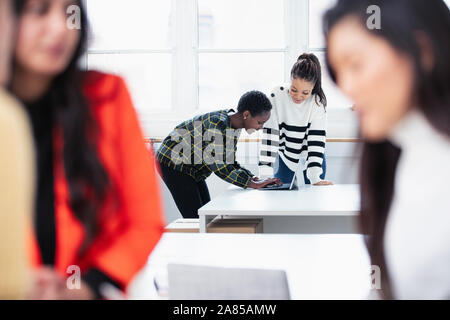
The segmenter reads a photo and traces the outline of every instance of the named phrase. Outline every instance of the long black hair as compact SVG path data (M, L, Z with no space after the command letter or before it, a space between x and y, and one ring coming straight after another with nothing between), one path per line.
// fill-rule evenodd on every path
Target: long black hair
M366 31L385 40L395 49L411 59L414 69L414 101L418 108L425 116L433 127L446 136L450 136L450 47L449 43L450 35L450 13L446 4L441 0L341 0L324 15L324 32L327 39L329 33L338 22L347 17L357 18L365 29L367 17L366 9L372 5L377 5L381 11L381 28ZM395 294L392 290L383 249L383 241L387 219L394 193L395 173L401 151L387 140L375 143L364 142L360 176L361 190L361 214L360 225L364 234L368 235L367 244L372 263L379 266L382 271L382 294L386 299L394 298ZM421 62L421 48L416 37L418 32L425 36L431 47L433 55L433 70L427 70ZM327 67L332 79L336 82L336 75L329 62L327 49Z
M300 79L305 80L314 84L312 94L316 96L316 104L321 105L326 109L327 104L327 100L324 92L322 88L322 80L321 65L319 60L314 54L308 53L303 53L299 57L294 65L291 70L291 79Z
M83 224L86 236L79 253L82 254L98 232L98 214L107 193L111 186L110 180L97 152L98 127L83 91L82 85L85 72L79 68L78 62L86 50L88 34L88 25L87 18L82 1L78 1L78 5L81 10L81 19L80 39L75 52L67 68L54 79L47 95L50 100L51 107L54 113L55 122L53 126L62 130L64 144L63 153L65 175L68 183L70 194L69 204L78 220ZM15 0L16 8L19 17L23 10L27 0Z

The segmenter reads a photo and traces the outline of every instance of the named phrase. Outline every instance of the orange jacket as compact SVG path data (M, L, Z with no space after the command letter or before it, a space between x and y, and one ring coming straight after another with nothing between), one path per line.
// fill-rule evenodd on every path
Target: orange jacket
M62 139L54 138L54 158L55 221L56 237L55 268L63 275L68 276L67 266L76 265L81 268L82 273L92 268L99 270L126 288L130 281L145 264L149 255L161 237L164 227L160 199L160 193L154 167L153 152L147 149L130 96L122 79L118 77L95 72L87 72L84 84L85 93L99 127L98 153L114 187L114 192L110 193L99 216L100 232L81 258L77 255L85 234L82 225L77 219L68 204L69 190L64 174L62 151ZM40 251L35 235L31 242L31 261L34 268L42 264Z

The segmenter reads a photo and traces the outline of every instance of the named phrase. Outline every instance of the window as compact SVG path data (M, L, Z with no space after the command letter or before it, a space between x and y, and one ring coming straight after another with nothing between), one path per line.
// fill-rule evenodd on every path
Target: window
M146 133L153 137L163 137L179 122L193 115L219 109L236 107L239 97L248 90L259 90L267 93L274 87L290 81L290 68L302 52L314 52L322 62L323 74L323 86L329 102L328 110L344 110L351 106L351 102L342 95L329 78L324 65L324 43L322 32L321 15L337 0L96 0L86 0L92 35L87 58L87 68L99 69L121 75L126 79Z
M325 42L322 30L322 17L326 10L331 7L336 3L336 0L314 0L309 2L309 45L310 49L312 48L319 49L323 49L325 46Z
M309 12L308 35L308 51L317 55L322 65L322 76L323 88L328 100L329 106L331 108L347 108L352 106L352 102L342 94L332 81L326 70L325 61L325 40L323 35L322 22L322 18L325 12L336 3L336 0L314 0L309 2Z
M198 0L199 30L199 48L204 49L212 48L225 49L250 48L258 49L263 48L284 48L286 44L284 32L284 2L279 0Z
M86 2L91 30L90 44L88 52L87 63L89 69L99 69L103 71L115 73L124 77L131 92L137 110L144 113L150 110L167 110L171 109L172 41L170 24L171 6L171 1L151 0L91 0Z
M198 0L199 46L198 50L199 68L199 109L204 110L213 110L219 108L235 107L240 96L248 90L260 90L266 92L273 86L284 81L284 64L286 43L284 35L284 8L283 1L275 0Z

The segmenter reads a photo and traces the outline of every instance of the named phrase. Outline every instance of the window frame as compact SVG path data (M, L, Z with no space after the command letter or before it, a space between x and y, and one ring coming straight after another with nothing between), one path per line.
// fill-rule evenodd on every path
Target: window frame
M163 53L172 55L172 80L170 110L137 110L145 132L153 138L163 138L174 126L188 118L209 111L200 109L199 104L199 54L206 53L269 53L273 52L284 53L284 82L290 82L290 70L301 52L308 52L321 54L325 52L325 47L309 47L310 10L309 5L311 0L283 0L284 14L285 48L252 48L248 49L240 48L227 49L221 48L199 48L198 7L198 0L171 0L172 4L171 24L174 28L174 36L173 47L166 49L144 50L95 50L89 49L82 63L88 68L87 61L89 55L98 54L125 54L133 53L158 54ZM83 0L86 7L88 0ZM338 134L338 138L344 138ZM336 121L335 116L332 121Z

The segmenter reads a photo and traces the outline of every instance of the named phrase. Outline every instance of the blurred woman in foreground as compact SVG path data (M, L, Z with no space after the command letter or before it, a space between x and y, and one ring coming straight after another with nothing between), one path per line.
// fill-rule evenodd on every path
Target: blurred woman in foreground
M87 24L85 12L81 1L56 0L17 0L19 7L18 36L14 56L14 67L11 91L25 104L32 123L37 155L37 194L34 222L34 235L32 243L32 260L36 270L31 298L42 299L90 299L107 297L107 288L124 291L131 280L145 263L151 251L158 241L163 231L160 197L154 167L153 154L146 149L143 136L127 88L121 78L96 72L82 72L77 65L86 48ZM80 10L81 28L69 28L70 21L67 12L75 8ZM67 286L66 279L69 275L71 285Z
M381 269L383 297L405 299L450 299L450 202L448 198L448 183L450 176L450 17L448 6L441 0L424 1L420 0L341 0L324 15L324 26L327 43L327 60L330 73L335 82L355 103L360 120L361 132L364 142L361 173L362 207L361 223L363 232L368 235L368 248L373 265L378 265ZM375 15L366 14L372 10Z
M0 299L24 299L28 288L29 270L26 255L26 230L31 214L33 202L34 177L33 166L33 152L31 130L25 113L19 105L3 88L9 83L11 59L11 52L13 44L13 31L15 23L11 0L0 0L0 149L2 153L0 157L0 265Z

